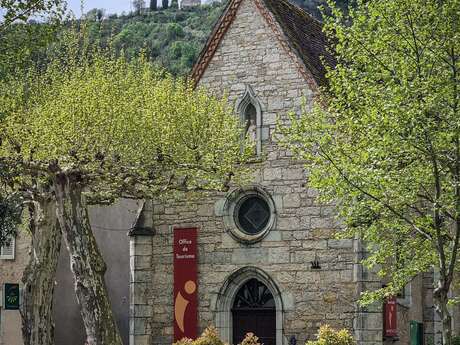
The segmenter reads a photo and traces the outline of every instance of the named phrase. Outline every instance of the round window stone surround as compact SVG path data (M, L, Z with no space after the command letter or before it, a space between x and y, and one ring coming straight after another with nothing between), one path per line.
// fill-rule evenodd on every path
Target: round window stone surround
M257 186L251 186L232 191L226 198L223 210L224 222L226 229L232 237L241 242L249 244L262 240L275 225L276 221L276 211L275 204L270 194L261 187Z

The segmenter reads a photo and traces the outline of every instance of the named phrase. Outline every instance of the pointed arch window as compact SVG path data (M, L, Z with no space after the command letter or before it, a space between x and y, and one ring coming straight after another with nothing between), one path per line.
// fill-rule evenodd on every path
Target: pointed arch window
M261 137L262 129L262 113L261 106L251 86L246 84L246 89L244 94L238 101L236 107L237 113L240 115L240 119L245 129L245 135L249 137L250 140L253 140L256 148L256 153L258 157L261 153L262 147L261 143L262 143Z
M282 294L273 280L267 273L256 267L243 267L234 272L227 278L219 291L215 306L216 318L216 325L222 338L226 343L233 344L240 343L244 337L248 332L254 332L259 338L261 343L268 345L283 345L285 335L283 329L283 317L285 310L283 303Z
M275 309L275 302L272 294L265 284L254 278L252 278L243 285L238 292L235 298L233 306L233 310L248 309Z

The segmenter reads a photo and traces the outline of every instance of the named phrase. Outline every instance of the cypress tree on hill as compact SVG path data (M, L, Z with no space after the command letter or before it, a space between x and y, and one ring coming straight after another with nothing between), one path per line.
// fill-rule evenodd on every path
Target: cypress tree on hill
M162 0L162 7L163 9L167 9L169 6L169 0Z
M150 5L149 7L150 11L156 11L158 8L157 4L157 0L150 0Z

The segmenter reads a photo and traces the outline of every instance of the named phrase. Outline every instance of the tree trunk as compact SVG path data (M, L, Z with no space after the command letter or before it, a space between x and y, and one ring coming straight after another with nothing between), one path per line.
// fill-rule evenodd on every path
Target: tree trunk
M87 336L87 345L123 345L113 315L104 280L106 265L99 250L90 225L86 202L82 193L82 188L77 175L73 174L58 173L55 177L55 188L57 204L57 216L64 239L69 252L71 268L74 275L76 296L81 309L81 313Z
M25 345L54 345L53 297L56 270L59 256L61 241L61 234L57 225L56 214L56 205L54 200L50 199L43 199L35 202L30 208L31 218L30 224L32 241L29 263L24 271L22 281L24 285L23 294L23 300L21 308L23 341Z
M434 290L434 295L435 305L436 311L440 317L442 324L442 331L443 345L452 345L452 318L448 309L448 290L444 287L440 286Z

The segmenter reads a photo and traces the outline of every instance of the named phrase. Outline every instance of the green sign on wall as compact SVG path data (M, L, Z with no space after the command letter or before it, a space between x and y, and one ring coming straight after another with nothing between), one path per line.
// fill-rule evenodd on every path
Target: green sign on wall
M20 293L19 290L19 284L13 284L5 283L4 286L4 309L7 310L18 310L19 308Z
M423 345L423 323L411 320L410 323L410 345Z

